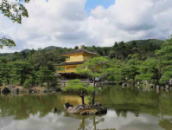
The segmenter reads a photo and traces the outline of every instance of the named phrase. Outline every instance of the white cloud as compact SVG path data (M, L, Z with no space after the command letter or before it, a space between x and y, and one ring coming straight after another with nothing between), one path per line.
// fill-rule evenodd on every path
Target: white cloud
M79 120L66 117L64 117L64 114L57 114L49 112L46 116L42 117L40 117L40 113L39 113L32 115L30 114L28 118L24 120L15 120L14 117L7 117L4 119L5 118L0 118L0 130L59 130L69 130L75 126L79 126Z
M13 23L6 18L0 14L0 27L1 33L7 34L17 42L17 47L13 50L19 50L27 48L41 48L52 45L57 46L69 47L78 45L82 44L107 46L111 45L116 41L125 41L138 39L155 38L167 38L172 32L172 16L171 18L172 10L172 0L116 0L115 4L107 8L99 6L94 9L89 13L85 11L85 6L86 0L50 0L47 2L43 0L33 0L28 4L26 6L29 12L29 18L24 20L22 25L18 25Z
M3 118L5 117L0 118L0 130L75 130L81 128L81 125L84 120L85 124L85 129L87 129L91 130L95 127L93 122L95 121L91 118L85 118L85 120L79 119L80 118L69 117L65 116L64 113L59 114L50 112L46 115L42 117L41 118L40 113L39 113L32 115L30 114L28 118L23 120L17 120L13 118L12 116ZM145 114L140 114L137 118L133 113L129 112L126 113L126 117L121 116L117 116L116 112L112 110L108 110L107 114L103 116L96 117L95 119L97 123L96 126L97 129L110 129L114 128L120 130L154 130L161 130L160 126L158 125L159 119L158 117L153 116Z

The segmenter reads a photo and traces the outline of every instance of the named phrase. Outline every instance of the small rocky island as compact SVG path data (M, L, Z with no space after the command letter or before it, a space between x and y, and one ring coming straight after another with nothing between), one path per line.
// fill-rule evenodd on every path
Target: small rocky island
M64 107L67 112L68 113L72 114L87 115L97 115L106 114L107 112L107 108L103 107L100 103L96 103L95 100L95 92L96 94L95 89L96 91L95 86L92 86L88 84L77 79L73 80L68 81L66 86L63 90L64 92L69 93L74 93L78 94L79 97L80 95L81 100L81 104L79 105L74 106L68 102L64 104ZM86 104L85 101L85 97L86 95L90 97L91 99L91 101L90 102Z
M64 106L64 107L67 112L67 113L72 114L87 115L102 115L107 113L107 108L103 107L102 105L97 103L93 105L81 105L73 106L73 105L69 103L65 103Z

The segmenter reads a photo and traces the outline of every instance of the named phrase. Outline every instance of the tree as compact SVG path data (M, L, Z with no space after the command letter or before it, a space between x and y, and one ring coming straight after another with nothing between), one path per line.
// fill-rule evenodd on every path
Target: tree
M34 51L36 50L25 50L20 52L5 54L0 54L0 84L3 85L9 84L16 85L22 85L25 87L29 87L41 85L45 85L47 87L56 87L58 82L57 77L55 74L56 73L56 69L55 64L60 63L61 63L62 59L61 57L60 59L60 54L64 52L64 50L68 50L69 49L59 48L51 49L53 48L49 49L45 49L41 50Z
M24 7L24 3L27 3L31 0L16 0L10 1L12 0L8 1L10 0L2 0L0 3L0 10L2 13L3 14L14 22L20 23L22 22L22 18L24 17L28 17L28 12L26 8Z
M24 87L29 88L35 86L33 85L38 85L38 80L37 82L38 78L36 71L33 69L35 68L33 68L30 74L26 80L25 81L23 85Z
M31 0L15 0L13 1L9 0L11 1L7 0L1 0L0 5L0 10L3 15L7 17L14 22L21 24L22 22L23 17L28 17L28 12L26 8L24 6L25 1L27 3ZM8 38L4 37L1 38L0 36L0 48L3 48L5 46L15 46L15 42L12 40Z
M111 65L107 68L105 69L106 73L107 73L106 78L108 81L115 81L117 85L118 84L121 83L123 81L124 77L122 74L122 71L124 66L122 61L115 59L116 60L112 60Z
M156 52L156 53L159 58L159 62L161 70L162 75L160 81L160 83L164 84L168 83L169 80L172 79L172 38L167 40L162 44L162 45L161 49Z
M133 88L135 86L136 80L136 75L140 74L139 73L138 70L138 67L140 63L140 61L136 59L132 59L128 61L127 61L126 65L123 67L122 71L122 75L126 76L125 77L125 79L128 83L129 82L131 81Z
M77 79L76 80L72 80L68 81L67 85L64 89L65 92L71 92L78 93L80 95L82 103L82 105L85 105L85 95L87 95L93 92L94 90L93 86L89 86L88 84L84 83Z
M93 79L94 82L95 80L95 78L99 78L99 79L103 78L103 77L106 73L105 68L109 67L110 65L109 59L105 57L96 57L92 58L87 61L83 64L77 68L77 71L78 73L87 75Z
M29 78L32 73L32 71L33 69L31 64L26 61L15 61L17 62L13 62L12 65L12 72L14 80L19 82L20 85L23 85L25 81Z
M41 66L38 72L37 71L37 76L39 84L42 85L45 83L47 87L51 87L53 85L51 84L55 84L53 83L57 81L54 71L50 70L47 66Z
M1 59L0 62L0 74L1 84L9 85L12 78L11 71L11 63L10 65L6 59Z
M100 80L102 78L106 75L106 73L105 69L109 67L110 66L109 61L109 59L104 57L96 57L91 59L90 59L83 64L77 68L77 73L81 74L86 75L91 78L92 78L94 86L94 88L96 87L96 78ZM95 102L95 89L94 89L93 93L92 103L94 106Z
M13 40L6 38L0 38L0 48L3 48L5 46L10 46L8 47L15 46L15 42Z
M150 84L151 82L154 83L155 85L159 84L159 80L161 76L161 73L159 67L159 63L157 59L153 58L150 58L146 60L141 64L139 66L139 73L136 77L137 80L144 81L148 81Z

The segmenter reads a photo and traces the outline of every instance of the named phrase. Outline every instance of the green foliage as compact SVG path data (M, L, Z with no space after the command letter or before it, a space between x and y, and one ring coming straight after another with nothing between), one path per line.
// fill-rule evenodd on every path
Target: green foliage
M0 77L1 85L4 84L9 84L10 82L11 77L12 77L11 73L11 69L9 68L11 68L11 64L7 64L7 61L5 59L1 59L0 62Z
M38 82L41 83L42 87L45 83L45 86L49 87L53 86L51 85L55 83L52 81L56 81L55 73L52 71L46 66L43 66L41 67L40 68L36 75L37 75L38 79Z
M3 48L5 46L12 47L10 46L15 46L15 42L13 40L6 38L0 38L0 48Z
M23 85L25 88L30 88L34 85L33 84L31 79L29 79L25 81Z
M13 69L12 67L12 74L14 75L14 79L19 81L20 86L21 85L25 83L23 82L27 81L25 80L28 79L32 71L32 69L33 69L31 64L25 61L15 61L17 62L13 62L12 65Z
M149 40L143 40L133 41L125 43L124 42L116 43L115 43L113 47L107 47L103 48L92 46L94 47L90 47L86 48L89 49L93 51L96 51L100 54L98 55L107 56L113 60L103 57L97 57L90 60L81 66L78 70L79 73L88 75L91 77L97 77L101 78L103 77L107 80L114 81L117 83L129 82L131 85L135 85L138 81L140 82L145 81L149 83L158 84L166 84L172 77L172 66L171 68L172 62L172 41L171 39L164 41L151 39Z
M28 17L29 16L28 13L27 9L25 8L24 3L27 3L31 0L13 0L15 1L7 0L1 0L0 3L0 13L1 13L5 16L9 18L11 21L21 24L24 17ZM3 48L5 46L15 46L15 42L12 40L8 38L3 37L1 38L0 36L0 48Z
M94 46L85 48L91 51L97 52L100 55L87 61L77 69L77 73L89 76L94 81L98 78L103 80L114 81L119 84L126 83L130 85L134 85L139 82L145 82L156 85L159 84L163 85L168 84L169 80L172 79L172 40L170 39L165 41L157 40L143 40L133 41L125 43L123 42L117 43L111 47L96 47ZM22 52L18 52L9 54L0 54L0 84L6 85L9 84L18 84L28 86L33 86L37 85L50 87L57 85L57 77L54 75L59 68L55 66L63 62L65 58L60 55L64 53L73 50L69 48L61 48L52 46L44 49L34 50L23 50ZM5 45L10 45L9 43Z
M93 93L95 90L96 89L92 86L88 85L88 84L83 82L78 79L74 79L76 80L72 80L68 81L67 85L64 89L65 92L70 92L79 94L82 100L82 103L84 106L85 102L85 95L89 95Z
M15 22L20 23L22 22L22 18L24 17L28 17L28 12L26 8L25 8L23 3L26 2L26 3L30 1L31 0L15 0L15 2L12 2L8 0L2 0L0 3L0 10L4 16L8 17L10 19Z
M167 83L171 78L172 80L172 39L168 39L168 41L167 39L163 45L162 45L161 49L156 52L157 56L158 54L159 59L159 63L161 68L160 67L161 71L161 76L162 74L160 81L160 82L164 84Z
M111 47L96 47L94 46L85 48L88 49L91 51L97 52L100 56L107 56L114 59L118 59L122 60L131 59L134 57L137 57L138 59L145 60L147 58L156 56L155 55L155 51L160 49L161 48L161 44L165 41L154 39L150 39L146 40L138 40L127 42L117 42Z
M0 78L1 84L6 85L12 84L15 85L21 85L27 87L37 86L56 87L58 82L57 76L55 75L56 71L56 67L55 64L61 63L63 59L60 55L59 53L63 53L65 49L59 48L53 48L50 49L34 51L36 50L25 50L19 53L18 52L10 54L0 54Z
M122 71L122 75L125 76L124 79L126 82L128 81L132 83L133 87L134 86L136 81L136 77L139 73L138 70L139 72L139 68L138 68L140 64L140 61L136 59L130 59L132 60L128 60L128 61L124 67L123 67Z
M137 80L141 80L140 81L144 80L148 81L152 82L151 81L156 84L157 84L160 78L159 66L158 61L158 60L154 58L150 58L148 59L143 62L142 63L139 67L139 75L137 75Z
M109 59L105 57L94 57L96 58L92 58L85 62L85 63L78 67L77 71L79 74L83 74L88 76L92 78L94 86L94 90L92 94L92 105L96 104L95 103L95 97L96 93L95 89L96 83L95 85L96 78L102 79L107 73L106 74L106 70L110 65Z
M160 82L164 84L168 83L169 80L172 79L172 71L170 69L168 72L168 70L164 72L163 72L162 76L160 80Z
M83 82L78 79L74 79L76 80L72 80L68 81L67 85L64 89L65 92L70 92L79 93L84 92L85 94L89 94L93 92L94 90L93 86L88 85L88 84Z
M87 75L93 78L99 77L99 78L103 77L106 73L105 69L109 67L110 65L109 59L105 57L94 57L96 58L92 58L87 61L79 67L78 67L77 71L78 73Z
M111 63L110 67L109 67L105 69L106 73L106 78L104 78L110 81L116 81L114 82L119 83L124 79L124 75L122 75L122 72L124 64L122 61L118 60L112 60Z

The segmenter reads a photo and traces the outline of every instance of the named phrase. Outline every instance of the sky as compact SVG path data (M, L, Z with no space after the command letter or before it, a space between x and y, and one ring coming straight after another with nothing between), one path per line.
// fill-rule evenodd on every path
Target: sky
M50 46L71 47L82 45L89 46L93 45L100 46L112 46L114 42L135 40L146 39L167 39L172 33L172 0L49 0L48 2L45 0L31 0L31 2L25 5L28 10L29 14L29 18L25 18L22 24L18 24L14 23L7 18L0 14L0 36L7 36L12 39L16 42L17 46L12 48L4 48L0 53L6 52L10 52L19 51L25 49L35 49L42 48Z
M115 0L87 0L85 6L86 11L90 11L98 6L102 6L106 8L107 8L111 5L115 3Z

